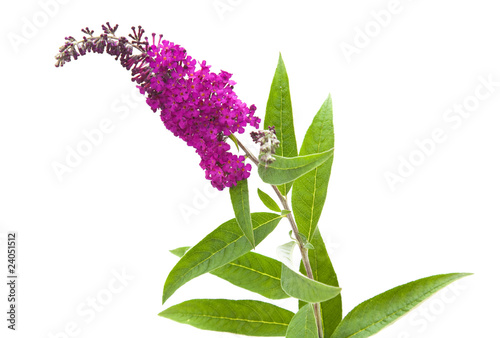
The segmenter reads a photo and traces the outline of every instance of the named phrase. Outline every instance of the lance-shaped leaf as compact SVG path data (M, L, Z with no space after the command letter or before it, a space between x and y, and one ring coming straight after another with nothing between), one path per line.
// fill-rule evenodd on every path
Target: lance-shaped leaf
M250 212L249 199L248 184L247 179L237 181L237 185L230 188L230 194L231 200L237 223L245 236L251 244L254 249L255 247L255 242L251 217Z
M266 113L264 121L264 128L266 129L271 126L275 127L276 135L281 145L276 149L276 155L284 157L294 157L298 155L293 121L293 116L288 77L283 60L280 53L278 64L274 75L266 108ZM290 183L277 187L285 197L292 185L291 181Z
M286 334L286 338L315 338L319 337L318 332L316 321L315 319L313 305L311 304L306 304L297 312L290 322Z
M342 321L331 336L331 338L365 338L373 335L394 322L437 291L457 280L471 274L465 273L452 273L428 277L411 282L394 288L376 296L356 306Z
M246 238L239 227L235 219L231 219L221 225L203 239L186 253L173 268L169 274L165 283L163 293L163 303L180 287L190 280L196 277L220 267L232 261L250 251L253 247ZM283 216L270 213L253 213L252 218L255 240L256 245L260 243L268 234L272 232Z
M172 306L158 315L181 323L188 324L200 329L231 333L252 336L268 337L285 335L288 325L294 314L290 311L268 303L252 300L203 299L194 299Z
M310 279L307 277L290 269L284 264L282 264L281 283L282 289L290 296L304 301L310 303L317 303L326 301L340 294L341 288L329 285Z
M275 201L266 193L259 189L258 190L258 195L259 197L266 207L273 211L277 212L281 212L281 209Z
M292 192L292 207L299 230L316 249L307 251L313 273L314 279L329 285L339 286L336 275L321 235L317 226L320 215L324 205L333 161L333 157L326 162L294 181L294 188ZM332 101L329 95L315 116L304 138L299 155L305 155L324 151L334 147L334 135ZM342 308L341 295L320 304L324 336L329 337L342 319ZM305 273L305 268L301 264L301 272ZM300 306L305 305L301 302Z
M259 294L270 299L282 299L290 297L281 289L281 262L266 256L261 255L253 252L250 252L237 259L211 272L213 274L228 281L233 284L240 287Z
M300 232L305 235L309 242L315 230L325 202L332 164L333 160L333 156L324 163L295 180L292 195L292 207L297 225ZM332 102L330 94L315 116L305 135L300 151L300 155L303 156L326 151L334 147L334 134L333 123Z
M330 285L339 286L338 280L330 259L325 245L320 233L319 228L317 228L311 240L311 244L314 246L314 250L308 250L308 255L314 279L320 282ZM341 294L329 300L320 303L324 337L330 337L342 319L342 305ZM301 263L300 271L305 274L305 268ZM304 302L299 301L299 307L304 306Z
M248 253L225 265L210 272L212 274L237 286L259 294L270 299L282 299L290 297L281 289L281 262L269 257L253 252ZM180 257L190 248L188 247L183 247L170 251Z
M293 181L321 165L333 156L333 148L326 151L319 153L301 156L286 158L287 157L273 156L277 159L267 166L259 163L258 170L259 175L264 182L274 185L277 185Z

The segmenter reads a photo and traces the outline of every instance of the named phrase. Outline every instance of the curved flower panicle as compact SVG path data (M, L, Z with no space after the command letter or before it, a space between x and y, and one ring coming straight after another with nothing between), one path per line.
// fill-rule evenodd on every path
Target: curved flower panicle
M233 155L230 151L230 147L225 141L228 136L235 133L242 133L247 125L258 127L260 119L254 115L256 109L254 105L249 107L239 99L232 89L235 84L228 72L222 71L218 74L210 71L210 67L204 61L200 63L187 54L185 49L167 40L163 40L151 45L146 60L149 65L150 74L144 75L147 79L139 84L140 92L147 95L147 104L155 111L160 111L162 120L166 128L182 139L190 146L194 147L201 158L200 166L205 170L205 177L211 181L213 186L220 190L226 187L234 186L237 181L247 178L250 174L251 166L244 163L244 156ZM198 63L200 69L195 69Z
M219 74L210 71L210 67L205 61L199 62L189 56L183 47L163 39L161 34L156 42L156 35L152 34L153 40L151 44L146 37L142 42L144 31L141 27L131 35L132 43L125 37L118 38L114 36L117 26L113 27L103 25L104 34L96 38L88 28L82 31L90 36L78 42L70 36L57 57L59 66L90 51L100 53L106 52L119 58L122 66L132 71L132 81L136 82L141 93L147 95L146 102L154 112L158 111L166 128L186 142L188 146L194 147L201 158L200 166L205 172L205 177L210 180L213 186L219 190L236 185L237 181L249 178L251 168L250 164L245 164L245 157L236 155L230 152L230 146L225 141L230 134L243 133L247 125L257 128L261 120L254 115L256 109L255 105L248 106L240 100L233 90L235 83L231 78L232 74L221 70ZM140 51L139 55L132 55L133 47Z

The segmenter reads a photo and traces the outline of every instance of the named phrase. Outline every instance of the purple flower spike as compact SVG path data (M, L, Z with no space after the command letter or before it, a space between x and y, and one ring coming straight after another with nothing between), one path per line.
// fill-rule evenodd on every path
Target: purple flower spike
M222 70L219 74L211 72L205 61L199 63L186 53L185 49L169 41L164 40L151 44L146 61L149 65L148 73L137 75L145 80L138 86L143 94L148 94L147 102L154 111L160 110L162 120L166 127L190 146L194 147L201 158L200 166L205 170L205 177L210 180L213 186L219 190L236 185L237 181L249 178L251 166L244 163L245 157L236 155L229 152L230 147L225 141L228 136L234 133L243 133L245 127L249 124L257 129L260 119L254 115L256 109L254 105L249 107L239 99L233 91L235 82L231 80L231 74ZM195 69L198 63L200 69Z
M121 65L132 72L132 81L137 82L141 93L147 95L146 101L153 111L160 111L162 120L166 128L182 139L190 146L194 147L201 158L200 166L204 169L206 178L210 180L213 186L219 190L236 185L237 181L249 178L251 168L250 164L245 164L245 157L232 154L229 146L225 141L230 134L243 133L248 124L258 129L260 119L254 115L256 108L253 104L249 107L239 99L233 91L235 83L231 78L232 74L222 70L219 74L211 72L205 61L198 62L186 53L185 49L171 42L162 39L161 34L156 43L156 35L152 34L153 40L151 44L145 36L143 41L144 29L132 27L133 34L129 34L130 38L114 36L119 25L113 27L107 23L102 26L103 34L95 37L89 27L81 30L87 35L80 41L68 36L56 57L58 67L89 52L110 54L120 61ZM139 50L139 54L133 55L133 49Z

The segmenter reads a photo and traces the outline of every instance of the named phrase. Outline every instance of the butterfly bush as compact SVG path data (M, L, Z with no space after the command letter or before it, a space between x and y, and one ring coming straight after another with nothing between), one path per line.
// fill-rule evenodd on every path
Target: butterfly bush
M261 120L255 114L256 106L243 103L233 91L235 83L227 71L212 72L205 61L199 62L188 55L184 48L153 34L151 43L140 26L127 37L117 37L115 33L118 26L113 27L108 24L102 26L104 32L97 37L87 28L82 30L86 36L79 41L69 36L57 55L57 67L88 53L106 53L113 56L132 74L132 78L154 112L158 112L165 127L196 150L201 159L200 165L213 186L220 190L229 187L234 217L221 225L188 250L184 247L172 250L180 259L170 272L164 284L162 302L166 302L181 286L206 272L218 270L217 276L237 286L271 299L281 299L292 297L303 302L296 313L270 303L255 300L193 299L171 306L158 315L202 329L252 336L316 337L323 338L369 337L389 325L437 291L454 281L471 274L465 273L441 274L424 278L396 287L359 304L343 317L339 283L319 228L319 219L326 200L334 150L333 113L331 96L327 98L315 116L303 139L299 157L297 151L288 80L284 63L280 55L270 92L265 121L280 127L279 138L274 126L251 132L250 136L260 149L258 158L236 139L235 133L243 133L248 125L257 128ZM284 262L291 261L294 245L299 247L301 258L301 274L271 257L251 254L256 245L272 232L283 218L289 219L292 241L278 247ZM271 185L281 203L281 207L262 190L257 191L264 205L275 212L251 213L248 182L251 166L245 163L245 157L231 153L227 138L236 142L254 164L259 166L258 173L263 182ZM277 147L285 145L292 150L285 156L275 156ZM224 268L237 261L244 267L241 272ZM257 271L259 276L254 283L249 283L249 271ZM287 185L294 181L289 205ZM256 315L266 320L255 321ZM202 319L197 313L207 314Z
M80 41L68 36L57 57L57 67L88 52L107 53L116 57L124 67L132 72L132 81L136 82L141 93L147 96L146 102L154 112L159 111L161 119L167 129L186 142L188 146L194 147L201 159L200 166L205 172L205 176L216 189L222 190L226 187L236 186L236 182L250 177L251 165L245 162L245 157L230 152L230 146L226 141L231 134L244 133L246 125L258 128L260 120L255 114L256 109L255 105L248 106L238 98L233 89L236 82L231 79L232 74L222 70L217 74L211 71L206 61L198 62L186 53L185 48L163 39L161 34L156 41L156 35L152 34L153 38L151 44L146 37L143 41L144 30L140 26L138 30L133 27L133 34L128 35L132 41L124 37L116 38L115 33L118 26L111 27L108 22L103 28L104 33L97 37L87 28L82 30L87 36ZM141 51L139 55L132 54L134 49Z

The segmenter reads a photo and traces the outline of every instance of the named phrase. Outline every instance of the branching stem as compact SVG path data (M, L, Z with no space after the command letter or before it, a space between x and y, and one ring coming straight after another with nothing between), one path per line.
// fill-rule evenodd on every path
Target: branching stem
M301 236L299 235L299 231L292 212L289 212L286 217L289 221L295 238L298 244L300 251L303 263L306 271L307 277L314 280L314 278L311 266L308 255L308 250L305 246L305 244L302 240ZM319 338L323 338L322 321L321 316L320 303L314 303L313 305L314 313L318 330L318 334ZM277 195L285 211L286 210L291 210L289 206L286 198L280 191L276 185L271 185L273 189ZM242 144L240 140L236 138L239 146L256 166L260 165L257 157L252 153Z

